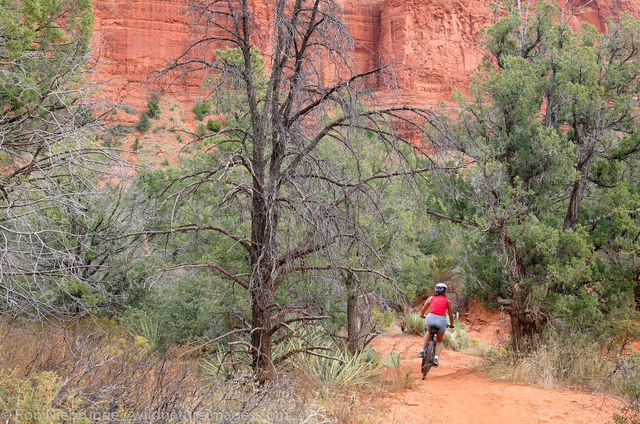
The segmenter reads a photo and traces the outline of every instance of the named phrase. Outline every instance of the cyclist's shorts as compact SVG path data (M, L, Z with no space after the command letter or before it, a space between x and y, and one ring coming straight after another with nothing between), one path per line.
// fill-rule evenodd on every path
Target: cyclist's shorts
M435 315L435 314L430 313L426 316L425 320L427 331L431 325L437 325L439 328L439 333L445 333L446 331L447 325L446 316Z

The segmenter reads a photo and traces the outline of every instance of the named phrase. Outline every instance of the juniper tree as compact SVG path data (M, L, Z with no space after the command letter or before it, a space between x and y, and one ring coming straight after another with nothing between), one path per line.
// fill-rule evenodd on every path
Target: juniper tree
M484 44L489 52L484 63L471 82L469 98L458 93L458 110L451 113L452 131L441 131L461 160L471 163L462 185L448 185L449 203L464 201L469 208L459 215L448 216L450 220L468 224L480 231L480 240L468 250L480 294L499 302L510 314L515 352L524 352L531 348L550 317L562 317L567 324L591 327L607 314L630 306L630 296L638 270L637 253L638 199L637 171L640 148L638 105L640 62L640 23L628 15L607 19L607 31L601 35L592 25L583 24L578 34L569 27L566 11L540 1L533 10L509 3L497 21L484 32ZM606 230L599 226L612 220L618 220Z

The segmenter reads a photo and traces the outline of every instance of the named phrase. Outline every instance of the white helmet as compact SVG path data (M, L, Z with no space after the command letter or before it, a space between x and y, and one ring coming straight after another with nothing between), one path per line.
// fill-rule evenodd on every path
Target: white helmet
M435 285L434 289L436 294L437 294L441 295L445 293L447 289L447 285L443 283L439 283Z

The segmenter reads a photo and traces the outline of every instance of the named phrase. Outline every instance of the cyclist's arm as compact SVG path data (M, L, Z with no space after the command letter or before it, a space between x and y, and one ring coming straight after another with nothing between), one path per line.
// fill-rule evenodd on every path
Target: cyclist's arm
M449 316L450 326L453 327L454 327L454 321L452 309L450 300L447 307L447 311Z
M429 305L430 305L431 297L429 297L425 302L422 307L420 313L420 315L423 319L425 316L425 314Z

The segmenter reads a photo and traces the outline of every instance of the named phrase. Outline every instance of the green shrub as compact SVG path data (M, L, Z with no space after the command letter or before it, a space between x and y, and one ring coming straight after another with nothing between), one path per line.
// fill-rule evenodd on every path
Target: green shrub
M61 291L62 303L77 305L82 304L82 307L93 313L100 313L100 307L106 300L105 296L103 293L87 284L79 279L71 277L69 277L62 280L59 284Z
M193 106L192 110L196 117L196 120L202 121L206 115L210 114L210 104L206 102L202 102L197 104Z
M200 123L197 128L197 133L202 136L206 134L207 134L207 128L204 123Z
M628 401L627 406L619 413L614 414L614 420L615 424L640 424L640 353L632 351L630 353L622 355L618 358L616 366L613 380L618 392L626 397Z
M374 308L372 312L372 316L374 321L376 325L384 331L388 331L388 330L393 323L395 319L395 315L391 309L386 309L382 311L378 308Z
M206 126L207 129L212 132L219 132L221 128L221 125L217 120L209 119Z
M140 143L138 137L136 137L132 146L132 150L134 151L138 151Z
M327 388L329 390L338 390L343 391L357 389L366 389L372 387L374 378L380 375L382 363L378 360L372 362L367 360L367 353L364 351L360 353L352 356L345 353L341 353L336 356L340 360L335 360L309 355L305 356L302 362L305 370L314 376L319 386Z
M141 302L136 309L132 309L123 321L135 335L143 336L158 349L163 350L169 346L182 343L192 338L214 336L223 330L212 317L214 314L213 305L210 301L211 295L207 292L205 284L201 281L194 279L185 279L174 285L165 286L150 293L145 300Z
M154 118L154 119L159 117L160 113L159 103L159 99L157 95L153 94L147 101L147 105L149 113L149 117Z
M148 131L150 129L151 123L147 114L143 112L140 117L140 119L136 126L136 127L139 131L144 132Z
M77 126L81 127L87 125L95 120L92 109L88 106L82 106L78 108L74 117L74 122Z
M51 372L36 373L26 378L17 378L0 370L0 411L7 415L1 415L9 422L17 424L28 423L56 424L69 422L80 423L90 423L89 419L80 408L84 402L75 393L68 393L60 399L57 399L62 389L62 380L55 374Z
M454 329L448 329L445 335L444 342L447 347L455 351L460 351L466 349L469 345L469 338L467 333L465 329L465 324L460 323L458 320L454 320Z
M410 334L419 335L423 334L426 330L426 326L425 321L420 315L414 312L411 312L405 316L404 323L404 331Z
M396 351L391 351L386 357L383 365L388 368L396 368L399 366L401 358L399 354L400 353L394 352Z
M130 114L135 114L135 110L130 106L125 103L121 102L116 107L116 109L122 110L127 113Z
M109 133L114 137L120 137L124 136L133 132L134 128L133 126L129 125L122 124L118 124L108 128Z

